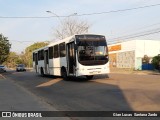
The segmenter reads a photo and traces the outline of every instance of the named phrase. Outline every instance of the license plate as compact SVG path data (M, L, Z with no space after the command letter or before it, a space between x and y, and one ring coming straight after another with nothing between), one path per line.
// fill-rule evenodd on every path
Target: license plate
M94 71L90 72L90 74L97 74L101 72L99 71Z

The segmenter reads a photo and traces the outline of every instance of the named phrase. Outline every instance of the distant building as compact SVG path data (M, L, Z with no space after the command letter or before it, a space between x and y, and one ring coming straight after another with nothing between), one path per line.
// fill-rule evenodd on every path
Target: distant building
M136 70L141 70L142 68L142 64L146 63L150 63L152 58L157 55L160 54L160 40L129 40L131 41L127 41L114 44L108 45L109 52L110 66L110 67L125 68L132 68Z

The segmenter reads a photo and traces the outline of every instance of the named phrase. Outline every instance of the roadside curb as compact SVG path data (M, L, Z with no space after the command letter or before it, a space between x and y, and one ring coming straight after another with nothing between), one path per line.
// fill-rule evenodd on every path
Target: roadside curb
M147 72L149 73L143 72L137 72L139 71L136 72L132 71L134 72L125 71L123 72L109 72L112 73L127 74L132 74L145 75L160 75L160 73L154 72Z

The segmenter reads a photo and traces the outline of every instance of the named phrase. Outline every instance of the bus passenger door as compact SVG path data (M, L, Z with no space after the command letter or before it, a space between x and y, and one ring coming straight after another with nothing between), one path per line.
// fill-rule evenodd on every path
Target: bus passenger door
M37 74L38 71L38 53L35 53L34 60L35 58L35 68Z
M44 68L45 72L44 70L45 74L49 74L49 63L48 50L45 50L44 55Z
M69 75L75 75L76 61L75 53L74 46L74 42L70 43L68 43L67 46L67 66L68 70L67 68L68 74Z

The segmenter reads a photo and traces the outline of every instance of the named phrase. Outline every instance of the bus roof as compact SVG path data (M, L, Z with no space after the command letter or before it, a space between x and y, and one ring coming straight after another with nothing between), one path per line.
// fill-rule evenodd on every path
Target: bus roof
M50 43L48 43L50 44L46 46L35 50L34 49L33 53L36 52L40 51L38 50L43 50L44 48L44 50L51 46L53 46L57 44L59 44L63 42L68 43L74 41L75 36L78 35L98 35L103 36L105 35L95 34L77 34L73 35L69 37L65 38L61 40L54 41Z

